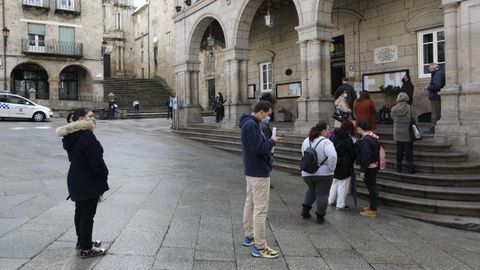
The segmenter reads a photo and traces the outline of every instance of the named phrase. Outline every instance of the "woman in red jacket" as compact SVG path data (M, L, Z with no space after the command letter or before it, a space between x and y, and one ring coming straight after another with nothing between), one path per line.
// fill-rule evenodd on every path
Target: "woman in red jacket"
M372 130L376 130L376 124L374 119L376 112L374 102L371 100L367 91L362 91L360 94L360 98L355 101L354 106L355 119L358 122L362 120L368 122Z

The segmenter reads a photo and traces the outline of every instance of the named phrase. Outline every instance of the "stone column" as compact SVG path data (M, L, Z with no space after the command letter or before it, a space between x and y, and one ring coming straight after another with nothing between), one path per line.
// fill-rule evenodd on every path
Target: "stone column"
M199 71L191 71L190 74L191 95L191 104L194 105L199 105Z
M300 123L305 123L307 120L307 98L309 97L308 78L308 66L307 41L298 42L300 49L300 66L301 78L302 96L297 99L297 107L298 115L295 124Z
M48 80L49 88L49 99L51 102L55 102L59 100L59 79L57 78L52 78Z
M240 103L244 104L248 102L248 60L242 60L243 61L240 61L239 73L240 71L239 78L240 83L239 86L239 98L240 96L239 103Z
M321 96L324 97L331 97L331 66L330 45L330 41L322 41L321 48L322 54L321 58L322 72L322 79L321 83L322 87L322 91Z
M458 73L459 67L458 68L457 23L457 13L458 3L451 3L443 6L444 18L445 50L445 63L446 85L440 93L442 100L442 116L435 131L443 131L448 132L452 125L460 125L459 112L459 101L460 89L458 77Z
M309 98L317 98L321 96L322 89L322 60L321 55L322 57L321 46L321 40L311 40L308 45L309 49L308 62L309 77L308 75Z
M177 106L177 111L175 116L179 123L174 126L180 128L195 123L202 123L203 119L201 115L202 108L199 104L198 86L199 84L198 67L199 63L183 63L177 65L175 69L176 75Z
M231 69L230 70L231 88L230 99L232 104L238 104L240 101L240 94L239 89L240 77L239 79L240 72L239 67L240 69L239 60L235 59L233 59L230 64Z
M185 85L188 87L185 87L184 101L184 105L188 106L189 105L191 104L191 94L192 88L191 73L188 69L186 72L185 70Z

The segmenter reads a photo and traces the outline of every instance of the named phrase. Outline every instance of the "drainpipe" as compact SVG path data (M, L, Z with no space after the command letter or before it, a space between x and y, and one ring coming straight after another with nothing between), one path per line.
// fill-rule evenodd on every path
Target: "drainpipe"
M4 51L3 60L4 78L4 83L3 85L4 89L2 90L7 90L7 59L6 55L7 41L5 35L4 38ZM1 29L5 29L6 28L5 9L5 1L7 0L3 0L2 3L2 12L3 24L3 28Z

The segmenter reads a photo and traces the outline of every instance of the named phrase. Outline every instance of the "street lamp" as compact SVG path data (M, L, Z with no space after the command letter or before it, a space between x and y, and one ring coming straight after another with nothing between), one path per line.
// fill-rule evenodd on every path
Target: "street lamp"
M3 32L4 42L4 61L3 59L4 65L4 88L3 90L7 91L7 69L6 56L7 40L9 36L10 30L6 27L4 27L2 31Z

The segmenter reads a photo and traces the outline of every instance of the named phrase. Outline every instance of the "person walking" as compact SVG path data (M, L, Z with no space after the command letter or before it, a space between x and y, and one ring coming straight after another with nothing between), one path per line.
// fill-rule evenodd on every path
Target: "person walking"
M302 170L301 175L308 188L305 194L304 202L302 208L301 216L305 219L311 218L310 212L313 202L316 202L316 220L318 224L323 224L325 220L326 211L328 203L328 198L332 183L335 169L337 162L337 155L333 143L326 136L329 127L325 121L319 121L316 125L312 127L307 138L303 142L301 148L302 156L307 148L311 147L316 150L317 160L319 166L316 172L311 174Z
M173 119L173 109L174 97L170 96L169 97L165 102L165 104L167 108L167 120L169 119Z
M271 151L281 137L274 137L267 139L261 130L260 123L272 113L272 105L266 101L260 101L255 106L254 111L250 114L244 114L240 117L239 126L241 130L241 139L244 173L246 177L246 196L244 209L243 224L245 236L242 246L252 246L251 255L255 257L270 258L275 258L279 256L279 252L269 247L266 241L266 221L269 205L270 175L272 168L272 158Z
M341 125L341 127L335 129L333 135L330 139L333 143L337 154L337 162L334 174L333 182L329 193L328 204L333 206L336 201L336 209L341 210L347 210L350 208L345 203L346 198L350 187L350 179L354 172L354 164L356 156L354 143L351 137L355 132L353 123L346 119Z
M347 100L348 94L345 90L341 89L339 89L335 94L335 101L334 103L335 109L340 111L345 115L345 119L343 120L348 120L349 116L352 112L352 111L348 104ZM341 122L336 119L335 122L335 126L336 128L341 126Z
M103 148L93 133L94 127L94 120L92 111L84 109L77 109L67 117L68 124L56 129L56 134L62 138L63 147L67 152L70 163L67 179L69 198L75 202L75 215L74 220L77 237L77 248L81 249L79 254L80 258L85 258L104 255L106 251L104 248L99 248L101 241L92 242L92 234L94 219L99 199L109 188L107 181L109 172L103 158Z
M416 115L411 105L408 103L409 99L407 93L399 93L397 97L397 104L393 107L391 111L394 127L393 135L396 142L396 168L397 172L402 172L402 163L404 155L405 155L408 165L408 173L411 174L415 173L415 170L413 160L413 146L414 142L410 136L410 127L412 119L416 123L414 115Z
M360 177L364 178L364 181L367 187L369 194L369 207L364 208L360 214L369 217L376 217L378 204L378 193L376 179L379 170L380 160L380 146L378 140L380 137L373 133L370 124L366 121L362 120L357 123L357 133L363 137L357 142L358 150L358 155L357 160L360 166Z
M429 85L426 89L429 93L429 98L431 106L431 126L429 132L434 134L435 128L437 122L441 117L441 98L439 94L440 90L445 86L445 73L440 68L438 64L434 63L429 65L429 69L431 73L431 80Z
M138 100L134 100L132 106L133 104L134 111L134 115L136 119L140 118L140 102Z
M399 93L403 93L402 92L407 94L409 98L408 104L412 105L413 101L414 86L411 81L410 76L407 74L405 74L402 79L402 85L400 89Z
M365 121L368 123L372 130L376 130L376 125L374 117L375 117L376 111L374 103L370 98L368 92L366 91L361 91L359 99L356 100L354 104L354 109L355 117L356 121Z

